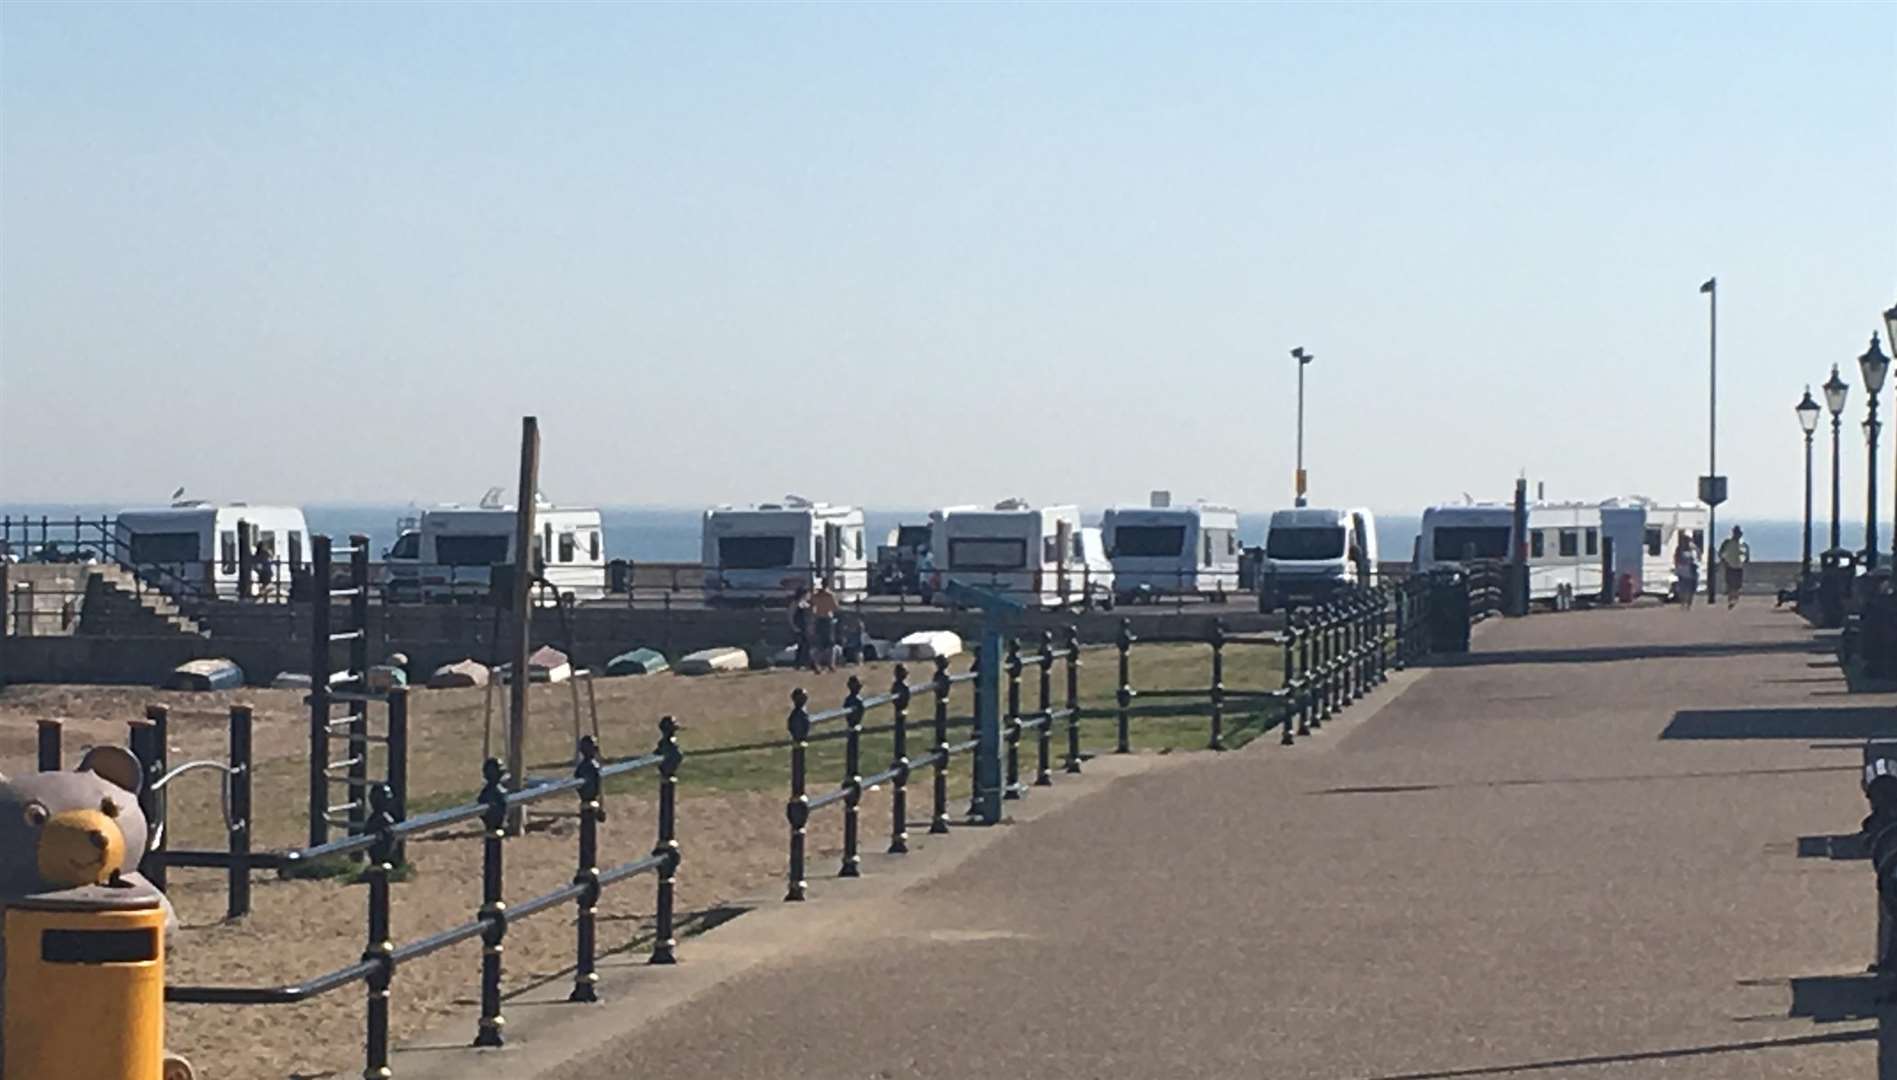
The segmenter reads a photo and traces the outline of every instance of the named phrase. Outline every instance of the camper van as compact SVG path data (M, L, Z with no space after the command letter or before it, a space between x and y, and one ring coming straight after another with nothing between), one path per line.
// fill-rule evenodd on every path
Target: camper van
M957 507L932 512L931 556L934 561L936 592L954 583L1000 592L1029 607L1053 608L1097 604L1110 609L1114 593L1114 573L1099 528L1082 528L1078 509L1073 506L1033 507L1018 499L1009 499L987 510Z
M288 601L293 579L309 567L309 533L303 513L299 508L180 501L163 508L127 509L118 513L114 529L119 561L163 590L198 597L238 598L241 581L248 571L251 597L265 600ZM267 565L254 558L260 545L270 554ZM248 552L240 538L248 534Z
M762 503L747 507L719 506L704 512L702 545L705 591L708 602L717 604L776 603L787 599L799 589L825 582L841 603L851 603L868 594L869 573L865 545L863 513L860 508L815 502L792 496L780 503Z
M418 598L425 602L484 602L490 598L494 566L511 566L515 559L514 541L518 522L515 506L500 503L499 492L491 490L478 507L447 505L426 509L388 552L385 594L392 599ZM537 503L534 516L541 574L552 590L534 589L535 602L549 604L566 595L580 602L605 597L605 551L601 516L597 509L553 506L545 501Z
M1677 580L1674 573L1673 552L1682 531L1691 536L1703 561L1709 512L1702 503L1661 504L1640 496L1613 499L1601 504L1604 534L1613 539L1617 591L1626 597L1644 595L1670 599L1675 595Z
M1203 503L1174 507L1165 492L1155 492L1147 507L1111 507L1103 513L1101 531L1114 574L1114 593L1121 602L1156 599L1165 596L1206 596L1219 601L1238 590L1238 515L1233 508Z
M1339 591L1357 587L1374 587L1378 582L1378 544L1374 515L1367 509L1333 509L1302 507L1275 511L1270 518L1259 576L1260 611L1324 603Z
M1557 610L1571 607L1577 598L1599 596L1603 579L1603 510L1599 504L1536 502L1527 506L1528 526L1525 541L1530 601L1546 603ZM1500 502L1428 507L1422 516L1414 567L1420 572L1473 560L1507 560L1515 546L1513 508Z

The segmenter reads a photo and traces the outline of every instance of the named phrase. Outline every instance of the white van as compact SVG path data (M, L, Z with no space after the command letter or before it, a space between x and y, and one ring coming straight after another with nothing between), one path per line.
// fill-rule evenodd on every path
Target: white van
M1355 587L1373 587L1378 584L1378 541L1374 516L1367 508L1343 509L1301 507L1275 511L1270 518L1260 571L1259 594L1261 611L1323 603L1340 591Z
M850 603L868 596L869 566L864 537L864 517L860 508L819 503L792 496L781 503L762 503L747 507L719 506L706 511L703 518L702 549L705 595L710 603L773 603L786 600L799 589L825 582L840 602Z
M252 566L252 597L270 601L288 601L292 578L309 567L308 529L302 510L292 507L253 506L241 502L219 505L196 501L180 501L166 507L122 510L117 516L114 531L119 561L164 591L200 597L236 598L239 594L240 574L245 557L240 550L240 526L248 526L252 558L258 546L266 546L271 556L269 567Z
M1075 506L1035 507L1013 498L996 504L991 510L956 507L932 512L931 556L935 567L934 580L938 593L952 582L1002 593L1029 607L1054 608L1092 604L1111 607L1115 577L1098 528L1081 528L1079 511Z
M1114 574L1114 593L1121 602L1178 595L1207 596L1220 601L1238 589L1239 544L1237 511L1229 507L1202 503L1174 507L1163 493L1156 491L1150 505L1143 507L1114 507L1104 511L1101 529Z
M1535 502L1527 506L1528 530L1525 540L1530 600L1544 602L1558 609L1570 606L1577 597L1594 597L1601 592L1603 576L1603 513L1600 504ZM1507 560L1516 546L1513 507L1498 502L1428 507L1422 517L1415 560L1417 572L1477 560ZM1616 522L1616 529L1625 529L1625 522Z
M490 596L493 566L511 566L515 558L516 508L499 502L498 492L491 491L478 508L451 505L431 508L422 513L413 532L404 532L388 554L388 590L391 598L411 590L406 581L419 582L412 590L424 602L485 602ZM605 597L605 546L600 511L590 508L560 507L539 501L534 514L542 575L553 590L534 589L535 602L549 605L565 595L581 602Z

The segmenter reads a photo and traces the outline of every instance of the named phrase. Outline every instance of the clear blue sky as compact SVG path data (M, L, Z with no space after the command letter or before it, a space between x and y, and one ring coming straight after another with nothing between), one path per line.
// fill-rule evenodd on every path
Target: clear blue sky
M1150 487L1267 509L1289 497L1296 344L1312 349L1308 454L1315 499L1404 511L1467 492L1502 495L1524 468L1557 496L1688 495L1706 460L1706 276L1721 280L1721 456L1739 517L1795 516L1801 493L1794 401L1836 361L1852 364L1897 288L1897 5L676 6L0 6L0 499L153 500L184 484L201 497L307 501L468 499L511 479L519 414L537 412L545 433L544 489L557 500L691 505L784 494L905 507L1021 496L1096 505L1143 498ZM1857 398L1847 436L1852 506L1864 482Z

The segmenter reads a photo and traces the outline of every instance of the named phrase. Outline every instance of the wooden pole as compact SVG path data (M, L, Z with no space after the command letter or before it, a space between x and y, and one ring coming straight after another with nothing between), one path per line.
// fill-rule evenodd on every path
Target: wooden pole
M536 569L535 548L535 516L540 443L536 417L526 416L522 423L519 481L516 494L517 513L512 590L514 646L507 745L507 762L510 790L519 791L525 782L524 742L528 710L528 699L532 585ZM517 810L509 816L508 831L516 835L521 831L522 815Z

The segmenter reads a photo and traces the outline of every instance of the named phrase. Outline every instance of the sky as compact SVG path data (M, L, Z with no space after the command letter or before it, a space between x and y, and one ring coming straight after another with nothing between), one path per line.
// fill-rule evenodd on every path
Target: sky
M1524 472L1558 498L1689 497L1708 457L1708 276L1719 277L1719 459L1738 517L1797 517L1803 462L1792 406L1838 362L1848 382L1897 285L1897 4L1614 5L109 5L0 5L0 501L152 502L182 485L199 497L267 502L466 502L514 481L520 416L540 417L543 491L557 502L693 506L782 496L905 508L1021 497L1094 506L1143 501L1151 488L1263 510L1289 502L1295 451L1296 345L1309 349L1306 453L1313 501L1408 512L1467 494L1504 498ZM1845 432L1847 515L1863 503L1862 393L1854 389ZM1897 418L1885 409L1883 516L1897 506Z

